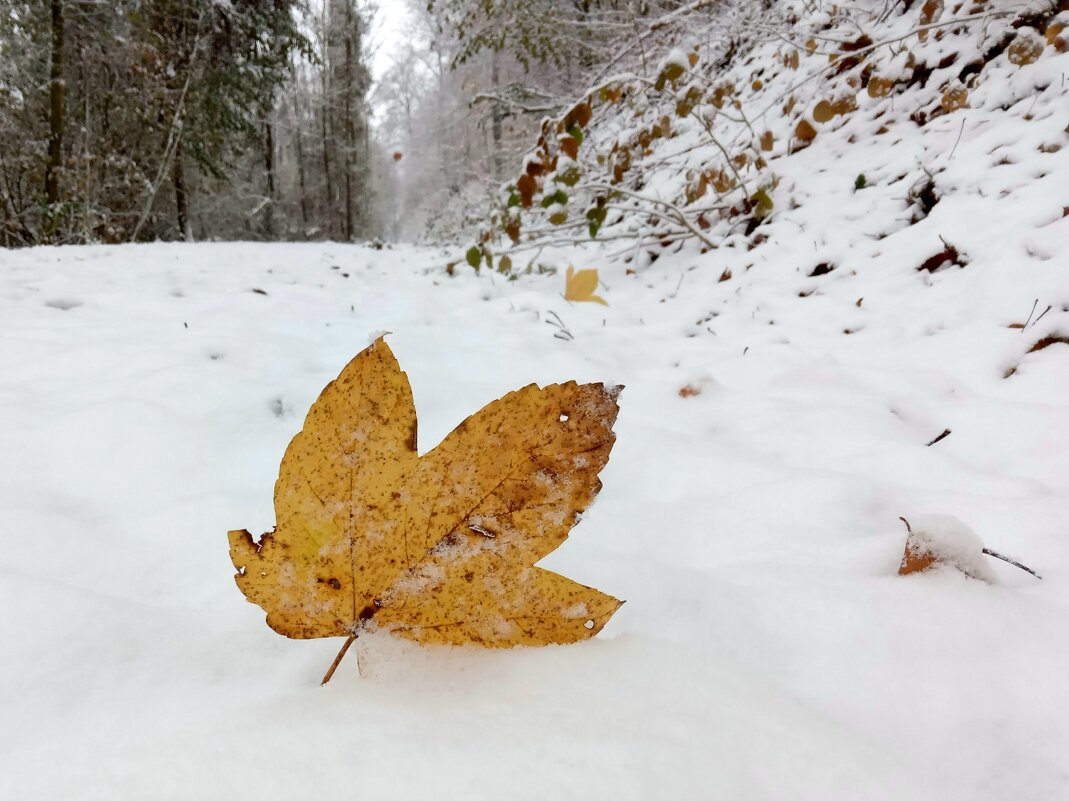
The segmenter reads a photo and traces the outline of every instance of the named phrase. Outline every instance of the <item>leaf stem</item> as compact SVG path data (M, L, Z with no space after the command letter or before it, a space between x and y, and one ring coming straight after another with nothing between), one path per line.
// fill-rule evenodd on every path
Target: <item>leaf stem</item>
M355 633L349 635L322 680L321 687L330 681L339 665L350 647L357 637Z

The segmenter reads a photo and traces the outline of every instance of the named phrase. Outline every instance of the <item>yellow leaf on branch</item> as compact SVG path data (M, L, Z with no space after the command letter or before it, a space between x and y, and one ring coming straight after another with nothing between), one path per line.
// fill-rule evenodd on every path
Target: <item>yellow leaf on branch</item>
M569 265L566 275L565 299L574 302L595 302L606 306L609 304L602 298L593 294L598 286L598 274L596 269L587 269L576 271Z
M614 443L618 388L595 384L530 385L494 401L461 423L438 447L420 457L416 445L417 420L409 382L383 338L355 357L312 405L304 425L285 451L275 489L276 529L255 541L246 529L228 533L237 584L249 601L265 609L269 627L291 638L347 637L343 651L362 631L383 630L419 643L466 644L499 647L576 642L598 634L622 601L534 565L560 545L602 486L598 478Z

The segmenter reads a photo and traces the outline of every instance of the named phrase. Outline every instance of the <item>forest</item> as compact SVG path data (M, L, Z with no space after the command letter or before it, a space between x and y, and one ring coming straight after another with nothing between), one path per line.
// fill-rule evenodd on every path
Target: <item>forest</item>
M562 110L573 94L616 62L653 45L650 36L713 3L606 0L392 1L380 8L365 0L253 0L229 3L218 0L48 0L1 0L0 9L0 245L115 243L162 240L359 240L455 234L472 220L531 141L542 118ZM400 35L378 42L374 33L384 15L404 18ZM385 47L383 74L373 81L369 66L374 50Z

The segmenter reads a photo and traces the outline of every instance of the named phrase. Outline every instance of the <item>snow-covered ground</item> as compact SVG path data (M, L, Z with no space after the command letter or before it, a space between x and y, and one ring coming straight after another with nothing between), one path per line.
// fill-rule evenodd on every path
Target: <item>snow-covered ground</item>
M1048 232L1050 257L1016 271L997 248L985 257L983 227L959 213L947 239L971 235L971 264L934 273L849 263L848 238L836 256L848 265L809 279L810 263L784 261L719 282L720 256L664 258L638 275L606 274L608 308L562 300L563 277L445 276L440 252L322 245L170 245L0 252L0 799L195 799L352 797L418 799L1061 799L1069 792L1069 345L1028 348L1069 325L1069 263ZM351 655L329 686L318 685L340 642L288 640L273 633L234 585L225 532L273 526L272 490L282 452L322 387L382 329L412 382L425 452L470 412L518 385L573 379L624 383L617 440L597 502L546 566L628 600L599 638L576 646L496 652L360 642L361 678ZM957 516L989 546L1035 568L1043 581L992 559L993 585L944 569L898 578L907 518L929 513ZM1019 330L1036 298L1054 307L1036 327Z

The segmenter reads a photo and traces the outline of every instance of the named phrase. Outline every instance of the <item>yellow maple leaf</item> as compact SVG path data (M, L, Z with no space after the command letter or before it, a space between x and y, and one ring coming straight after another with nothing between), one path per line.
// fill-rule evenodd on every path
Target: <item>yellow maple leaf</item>
M592 293L598 288L598 274L596 269L586 269L576 272L573 267L568 266L566 276L565 299L569 301L582 302L596 302L608 306L607 302L602 298Z
M622 601L534 565L560 545L601 487L598 476L612 449L619 388L572 382L540 388L532 384L496 400L462 422L441 444L420 458L416 448L417 421L409 381L382 338L354 358L311 406L304 425L285 451L275 489L276 529L255 542L247 529L228 532L237 584L249 601L265 609L269 627L291 638L348 637L325 682L347 648L363 630L384 630L420 643L475 644L491 647L575 642L598 634Z

